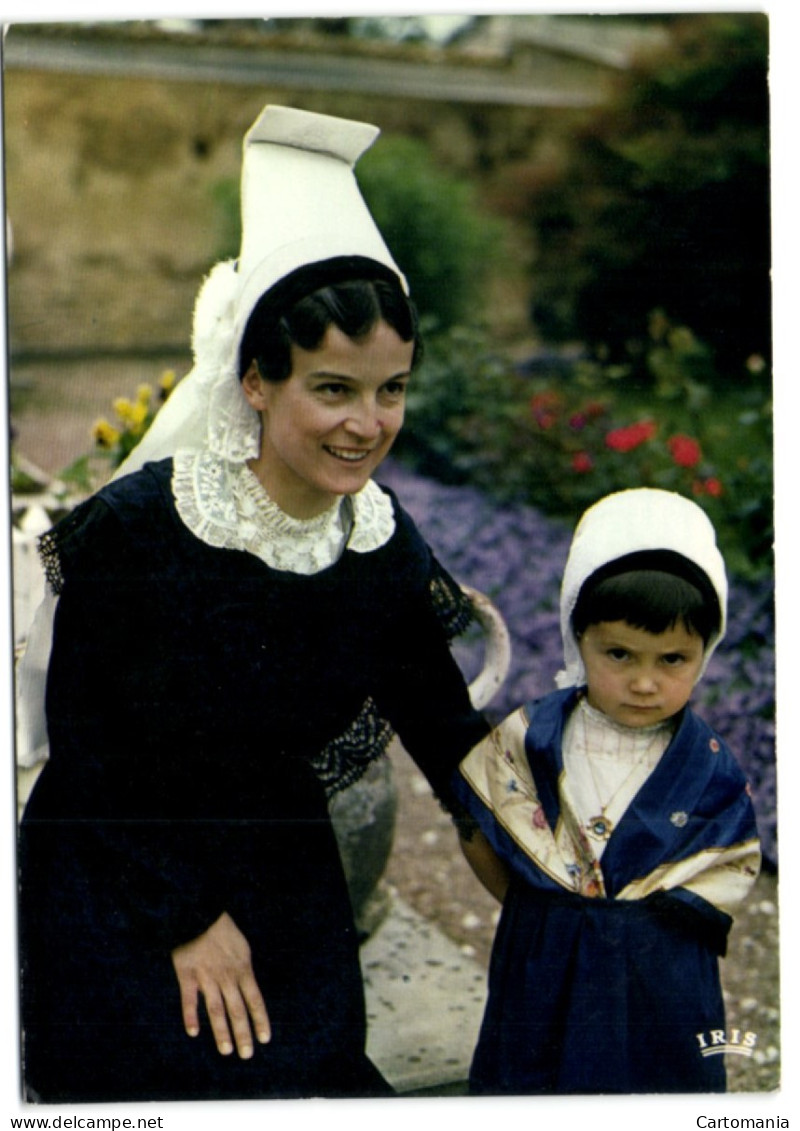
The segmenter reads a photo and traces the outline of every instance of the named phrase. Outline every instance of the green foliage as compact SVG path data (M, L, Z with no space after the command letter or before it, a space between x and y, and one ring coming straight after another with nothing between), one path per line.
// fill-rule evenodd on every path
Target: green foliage
M234 258L239 254L241 242L240 187L238 179L224 178L213 183L211 187L211 195L218 231L218 245L214 260L222 260Z
M646 348L648 312L661 306L674 321L691 325L712 350L726 379L753 353L770 356L770 254L768 52L768 19L759 13L693 14L672 20L669 47L641 59L619 79L614 96L571 137L563 139L566 155L561 168L540 169L524 202L538 245L533 320L549 340L579 340L616 360Z
M585 508L610 491L637 486L656 486L693 497L712 518L731 573L748 578L770 575L772 567L772 442L769 374L761 359L752 358L749 372L722 387L710 364L710 353L687 328L673 325L660 312L651 318L643 379L641 362L615 365L593 361L574 362L568 375L525 377L489 349L481 333L458 328L432 341L421 369L410 385L406 425L397 452L419 469L449 481L475 484L502 501L523 501L574 523Z
M472 185L437 168L426 145L412 138L385 137L359 161L358 178L365 199L397 263L407 277L419 312L444 330L462 321L475 322L476 308L481 305L485 281L502 245L504 230L499 220L484 213L476 200Z

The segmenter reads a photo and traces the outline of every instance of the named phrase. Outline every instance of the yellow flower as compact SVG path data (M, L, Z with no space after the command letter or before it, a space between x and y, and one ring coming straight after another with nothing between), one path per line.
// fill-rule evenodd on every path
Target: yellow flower
M138 386L137 393L137 402L145 405L149 405L153 394L153 389L151 385L147 383L143 383Z
M130 424L133 418L134 412L134 406L129 398L119 397L113 401L113 408L119 419L126 425Z
M140 400L131 406L130 417L127 422L131 431L135 434L139 434L144 430L144 426L147 419L149 410L147 403Z
M159 380L160 395L162 400L166 400L176 384L176 375L174 369L167 369L162 374Z
M96 421L93 430L93 436L97 445L106 449L111 449L117 444L120 438L120 432L104 418Z

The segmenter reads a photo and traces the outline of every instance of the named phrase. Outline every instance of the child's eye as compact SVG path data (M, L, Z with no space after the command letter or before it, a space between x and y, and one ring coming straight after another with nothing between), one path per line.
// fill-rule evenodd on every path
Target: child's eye
M612 648L609 648L606 653L609 658L615 661L621 662L627 659L629 655L626 649L619 647Z
M685 662L686 658L682 653L671 653L669 654L665 654L662 658L662 662L668 666L677 666Z

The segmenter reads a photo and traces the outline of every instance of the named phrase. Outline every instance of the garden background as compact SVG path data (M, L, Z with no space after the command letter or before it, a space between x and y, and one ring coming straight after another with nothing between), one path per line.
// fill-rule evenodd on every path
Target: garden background
M10 227L9 316L12 488L17 499L46 488L61 506L102 481L147 425L171 386L188 369L187 338L196 286L214 260L237 252L239 145L246 128L267 100L376 122L384 137L359 165L361 187L411 285L426 327L426 358L412 385L406 429L387 474L452 572L495 599L512 631L514 663L494 713L549 689L560 660L556 589L571 526L585 507L610 490L639 485L664 486L694 497L716 524L732 580L729 634L702 686L697 708L725 734L751 779L768 864L736 961L762 981L731 991L765 1034L756 1088L774 1088L777 1078L776 829L771 393L768 24L763 14L714 13L651 17L477 17L444 42L412 22L360 19L196 22L177 31L152 23L12 27L7 40L4 76L6 191ZM284 85L269 72L269 52L322 66L330 58L383 68L410 67L404 95ZM407 852L397 854L388 874L461 943L483 954L491 934L491 911L480 905L480 941L461 902L448 911L443 892L454 885L449 865L406 876ZM256 82L145 76L135 66L165 50L198 61L208 49L239 60L262 58ZM453 69L472 80L473 97L414 93L424 70L442 79ZM398 839L431 839L432 826L409 833L400 825Z

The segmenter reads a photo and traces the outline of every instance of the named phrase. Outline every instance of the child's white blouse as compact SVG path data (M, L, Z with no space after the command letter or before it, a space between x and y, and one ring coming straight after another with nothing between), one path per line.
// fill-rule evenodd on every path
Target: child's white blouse
M650 727L632 728L615 722L602 712L589 705L583 696L567 721L564 734L563 757L565 776L562 786L567 792L571 806L584 830L588 830L593 820L602 815L615 827L636 794L650 775L668 746L674 730L674 720L666 720ZM599 861L607 841L590 835L589 842Z

